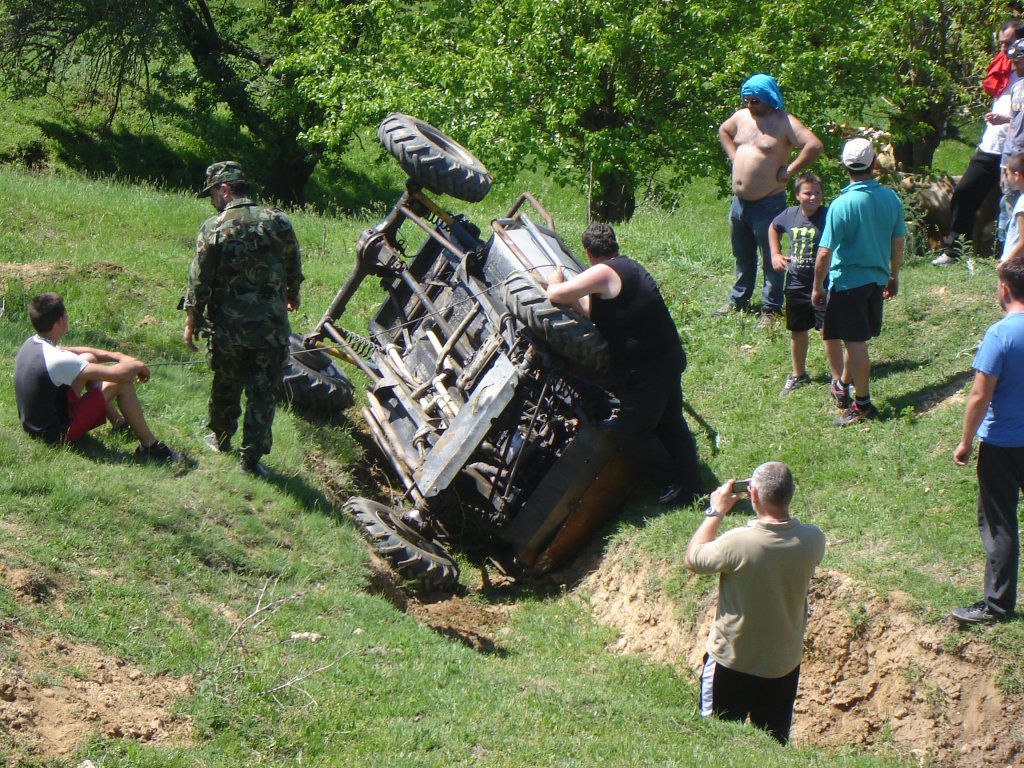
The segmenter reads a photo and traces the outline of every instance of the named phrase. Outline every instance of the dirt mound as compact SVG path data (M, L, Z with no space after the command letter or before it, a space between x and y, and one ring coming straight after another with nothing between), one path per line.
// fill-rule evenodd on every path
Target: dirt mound
M810 599L811 611L793 731L794 743L832 746L888 743L926 763L956 766L1019 765L1024 758L1024 707L1020 700L1004 696L994 683L995 661L987 647L953 627L921 626L909 609L910 598L898 592L882 598L835 571L823 571L814 579ZM699 666L714 610L713 595L695 611L692 623L677 617L676 608L657 585L669 569L641 563L622 548L609 554L601 565L583 581L580 588L598 620L620 630L612 651L639 654L695 671Z

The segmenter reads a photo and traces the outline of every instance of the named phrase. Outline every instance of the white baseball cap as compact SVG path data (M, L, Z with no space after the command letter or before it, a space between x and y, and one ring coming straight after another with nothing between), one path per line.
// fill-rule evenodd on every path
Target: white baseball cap
M876 154L871 142L864 138L854 138L846 142L842 150L841 161L844 167L851 171L862 172L870 169L874 161Z

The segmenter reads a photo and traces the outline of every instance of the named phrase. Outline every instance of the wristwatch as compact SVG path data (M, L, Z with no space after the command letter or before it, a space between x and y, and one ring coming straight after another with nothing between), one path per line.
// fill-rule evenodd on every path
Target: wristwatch
M725 518L723 514L715 510L713 507L709 506L704 513L704 517L712 517L721 519Z

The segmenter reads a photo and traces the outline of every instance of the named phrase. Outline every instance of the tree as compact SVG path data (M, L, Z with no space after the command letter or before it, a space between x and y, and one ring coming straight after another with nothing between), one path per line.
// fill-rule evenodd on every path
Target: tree
M196 112L212 111L218 103L227 106L234 120L250 132L269 161L261 171L267 196L288 203L300 202L304 186L316 164L318 151L300 138L305 127L320 120L318 109L298 95L288 78L274 72L273 63L287 44L291 6L288 0L257 6L212 5L205 0L5 0L0 30L0 64L12 77L19 93L61 88L77 77L110 104L108 119L112 120L126 93L138 91L160 96L188 94Z

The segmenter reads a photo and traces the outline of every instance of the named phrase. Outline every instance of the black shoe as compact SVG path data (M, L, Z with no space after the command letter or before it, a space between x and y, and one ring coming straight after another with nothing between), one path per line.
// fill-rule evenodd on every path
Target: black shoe
M849 408L852 403L852 399L849 393L849 385L845 385L840 384L837 388L835 380L830 385L829 393L831 397L835 402L837 407L843 410Z
M269 477L269 471L258 461L245 461L242 465L242 471L253 476L261 478L265 478Z
M171 449L162 442L157 441L149 446L142 446L141 444L137 447L134 455L137 460L176 463L180 462L183 458L182 454Z
M230 451L231 445L230 437L220 436L215 432L211 432L204 437L204 443L210 450L216 453L226 453Z
M673 483L666 486L661 489L657 500L659 504L665 505L672 504L679 506L688 506L694 502L700 495L700 491L678 484Z
M950 611L950 615L961 624L986 624L1006 621L1012 618L1012 614L996 614L989 609L985 600L981 600L971 605L961 608L956 608Z
M874 405L869 403L865 406L860 406L854 401L844 412L841 416L834 420L834 425L838 427L844 427L864 420L878 418L878 412Z

